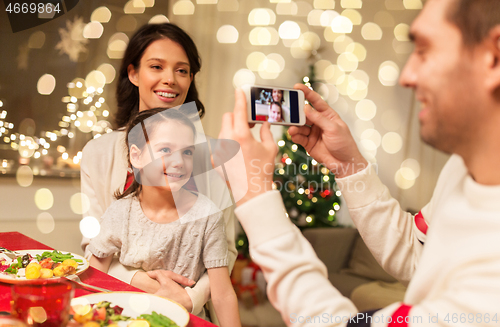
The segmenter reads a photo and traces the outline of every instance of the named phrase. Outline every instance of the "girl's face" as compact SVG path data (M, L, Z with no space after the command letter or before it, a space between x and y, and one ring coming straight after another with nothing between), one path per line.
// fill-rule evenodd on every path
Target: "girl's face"
M148 133L149 142L145 148L141 151L134 145L132 145L130 157L132 165L136 168L143 169L141 177L143 185L158 186L165 187L172 192L178 191L188 182L193 170L194 140L193 130L184 124L176 120L168 120L160 123L154 130L153 133Z
M283 96L282 92L281 90L273 89L272 94L273 101L281 103Z
M167 38L163 38L152 42L145 50L140 61L140 64L137 70L131 65L128 67L129 79L134 85L138 87L140 100L139 107L139 111L147 110L158 107L165 108L171 108L183 104L186 98L193 77L190 70L189 60L183 48L177 43Z
M281 120L281 110L279 106L274 104L272 104L270 109L270 113L269 117L271 121L277 122Z

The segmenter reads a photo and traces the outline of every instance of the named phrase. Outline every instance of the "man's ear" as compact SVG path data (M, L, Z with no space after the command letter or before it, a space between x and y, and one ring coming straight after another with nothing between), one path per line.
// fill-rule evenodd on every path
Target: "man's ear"
M130 148L130 152L129 156L130 158L130 162L133 167L134 168L138 169L142 169L143 167L141 159L141 151L134 143Z
M486 86L489 90L494 91L500 87L500 25L498 25L491 29L490 32L485 41L486 43L488 54L488 75L486 79Z
M139 86L138 79L138 70L135 69L133 65L134 64L130 64L127 69L128 75L128 77L131 83L138 87Z

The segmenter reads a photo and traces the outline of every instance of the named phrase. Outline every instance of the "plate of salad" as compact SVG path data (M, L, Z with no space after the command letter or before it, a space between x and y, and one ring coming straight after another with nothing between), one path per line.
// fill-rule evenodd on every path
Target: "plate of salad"
M88 269L89 263L85 258L77 254L67 252L44 250L32 250L10 251L2 248L0 252L0 282L14 284L21 283L32 280L55 279L73 274L78 275Z
M134 292L113 292L109 293L97 293L74 298L71 303L73 317L67 327L75 327L79 326L88 327L108 326L109 327L186 327L189 321L189 314L185 308L176 302L153 294Z

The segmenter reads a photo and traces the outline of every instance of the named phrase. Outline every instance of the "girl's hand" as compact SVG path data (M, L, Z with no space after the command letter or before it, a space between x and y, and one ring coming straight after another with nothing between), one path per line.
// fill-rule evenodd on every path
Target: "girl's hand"
M192 286L195 282L183 276L167 270L155 270L147 272L147 275L151 278L155 280L159 283L159 288L153 293L160 296L166 297L175 301L179 303L185 307L191 313L193 304L186 290L180 285L188 286Z

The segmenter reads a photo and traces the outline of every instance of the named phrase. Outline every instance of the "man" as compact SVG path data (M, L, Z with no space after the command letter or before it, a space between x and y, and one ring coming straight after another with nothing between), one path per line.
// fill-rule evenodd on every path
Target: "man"
M413 88L422 106L419 116L422 139L436 148L453 154L441 173L431 201L415 218L402 210L358 150L346 124L315 92L299 85L314 108L306 106L307 126L289 128L292 140L304 146L311 156L334 172L352 217L369 248L383 267L401 281L409 283L404 301L370 313L358 313L353 304L328 283L325 267L315 255L311 247L285 215L279 192L271 191L273 161L277 150L266 122L261 129L261 143L254 140L246 124L245 98L242 92L237 91L234 113L225 114L220 138L233 138L240 142L245 159L252 164L247 167L249 191L235 212L249 238L251 256L261 266L268 283L269 299L280 312L286 324L291 326L374 325L379 326L410 325L449 326L453 325L498 326L500 322L500 209L500 153L497 145L500 138L500 4L498 0L428 0L409 33L416 46L400 77L401 85Z

